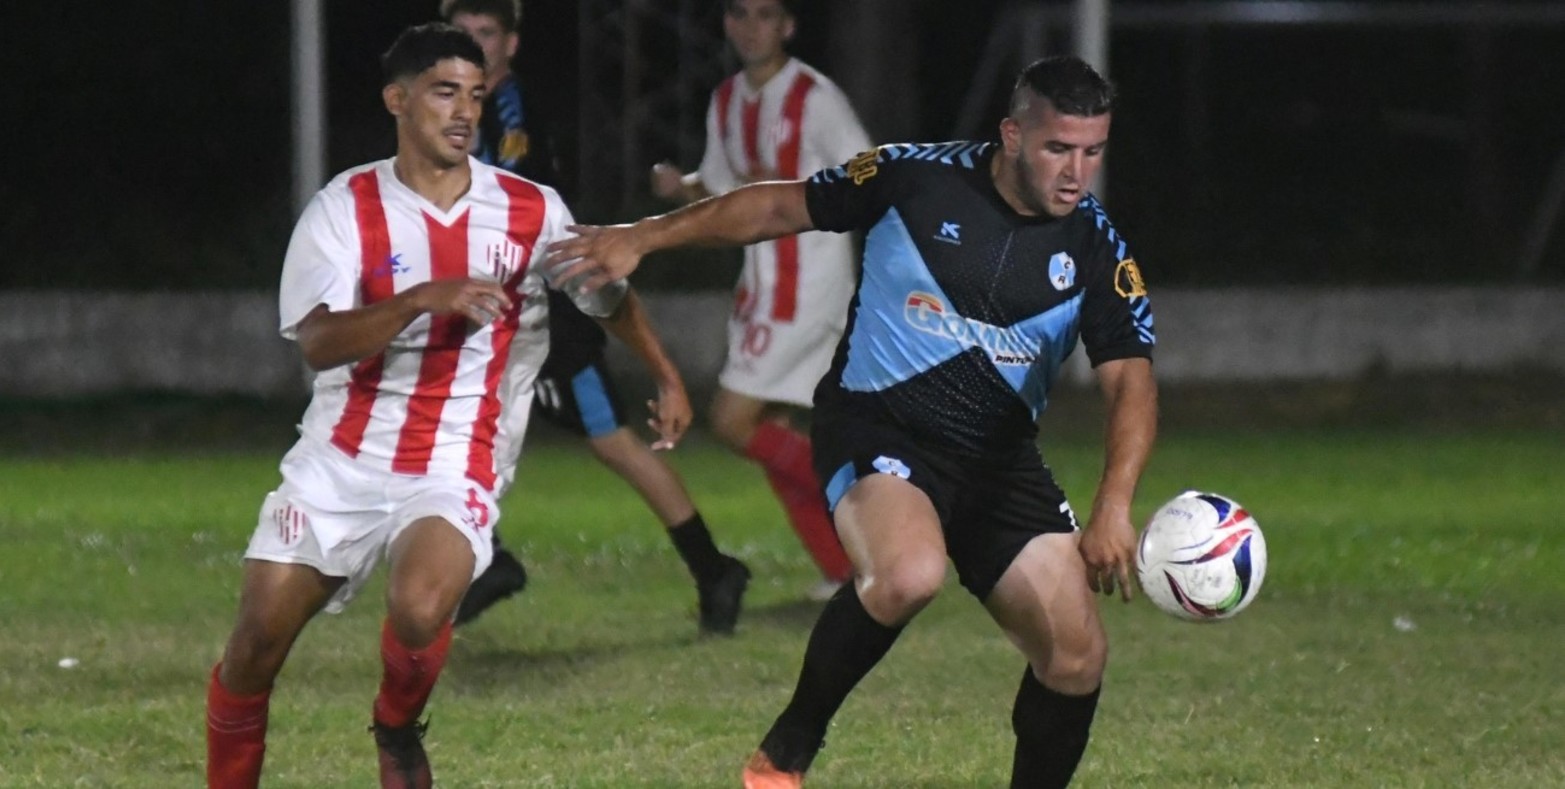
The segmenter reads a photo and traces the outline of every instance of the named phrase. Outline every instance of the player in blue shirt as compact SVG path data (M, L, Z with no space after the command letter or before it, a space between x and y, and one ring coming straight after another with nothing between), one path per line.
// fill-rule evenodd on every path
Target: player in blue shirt
M751 572L739 559L720 553L677 472L644 444L625 423L625 409L603 357L607 337L596 321L579 311L568 297L550 289L549 306L550 350L537 379L536 407L544 417L587 439L595 456L636 490L658 517L695 580L698 592L699 624L703 632L724 634L733 632ZM476 158L539 182L559 187L559 170L549 135L523 101L523 90L509 66L518 45L517 25L521 15L520 0L442 0L441 17L467 31L486 53L488 91L480 119ZM499 546L498 535L494 562L472 585L457 612L456 624L469 622L495 603L523 589L527 578L522 563L513 553ZM663 357L661 346L650 351Z
M563 276L589 275L587 287L629 274L647 252L679 245L743 244L812 229L868 231L860 280L833 366L815 392L815 464L857 577L829 602L811 634L795 693L744 770L746 787L799 787L840 704L944 583L946 561L1028 660L1011 716L1015 738L1012 787L1066 786L1084 753L1106 663L1107 639L1092 592L1131 594L1136 531L1130 520L1131 501L1156 433L1156 386L1150 361L1154 338L1150 306L1140 271L1100 205L1086 190L1103 161L1113 106L1112 86L1077 57L1054 57L1031 64L1018 78L998 142L884 146L804 181L761 183L626 227L577 227L580 237L553 244L551 261L579 260ZM1037 448L1035 420L1077 339L1085 346L1107 404L1105 465L1089 520L1082 530Z

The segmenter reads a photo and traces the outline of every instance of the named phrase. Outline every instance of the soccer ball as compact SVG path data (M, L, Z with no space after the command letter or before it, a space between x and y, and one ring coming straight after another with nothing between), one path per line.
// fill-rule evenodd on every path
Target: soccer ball
M1258 524L1239 503L1218 494L1190 491L1173 498L1155 512L1140 537L1136 572L1145 595L1161 610L1186 620L1213 621L1232 617L1251 603L1259 592L1266 571L1267 556L1265 540Z

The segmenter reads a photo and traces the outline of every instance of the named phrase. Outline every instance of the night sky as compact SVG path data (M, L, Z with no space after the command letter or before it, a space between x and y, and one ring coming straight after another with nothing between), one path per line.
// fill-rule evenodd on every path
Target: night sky
M1503 29L1491 39L1453 29L1230 28L1212 31L1202 43L1182 31L1119 31L1112 40L1113 75L1123 91L1109 161L1108 208L1153 280L1168 285L1506 282L1551 168L1565 147L1565 29ZM274 287L289 229L288 2L214 3L209 0L169 0L157 3L77 4L70 22L46 4L9 4L5 26L12 85L20 88L18 135L0 183L0 227L10 249L0 287L178 288ZM435 0L328 3L330 171L391 154L391 126L379 103L377 56L402 27L431 18ZM920 137L948 140L999 2L915 2L924 14L916 33L916 85L887 85L886 90L917 90ZM577 5L569 0L528 0L518 67L541 104L563 120L576 117ZM796 53L833 75L826 0L807 0ZM1565 229L1560 227L1538 274L1545 281L1565 281ZM1193 106L1181 74L1204 51L1207 101Z

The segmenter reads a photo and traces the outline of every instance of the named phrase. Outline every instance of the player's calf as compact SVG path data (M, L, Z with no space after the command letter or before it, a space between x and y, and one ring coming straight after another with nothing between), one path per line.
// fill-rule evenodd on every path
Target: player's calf
M269 691L246 695L233 693L220 682L221 664L214 666L209 682L206 711L207 771L207 789L253 789L258 786L264 757L269 710Z
M1030 664L1025 672L1013 706L1012 723L1016 737L1011 785L1015 789L1054 789L1068 786L1085 751L1099 696L1099 689L1084 695L1070 695L1046 687L1037 678Z

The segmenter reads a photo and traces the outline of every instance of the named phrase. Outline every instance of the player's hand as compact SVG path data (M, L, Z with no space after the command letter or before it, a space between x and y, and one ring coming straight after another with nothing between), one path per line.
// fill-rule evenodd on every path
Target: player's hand
M637 242L637 228L633 225L597 226L571 225L566 228L576 236L549 245L544 265L562 290L574 289L583 292L594 291L611 282L625 278L638 267L643 254Z
M501 317L512 307L512 301L501 286L494 282L467 278L435 280L421 283L406 292L417 310L439 316L458 313L480 326L489 324Z
M659 395L657 399L646 401L652 416L646 423L661 436L651 444L651 449L656 451L672 450L681 439L693 420L693 413L686 393L682 385L677 383L666 383L659 386Z
M653 194L662 199L679 202L683 202L684 186L683 179L686 174L670 162L660 162L652 167L650 182Z
M1115 512L1095 508L1088 526L1083 533L1078 547L1086 566L1088 584L1093 592L1112 596L1117 587L1123 599L1128 603L1134 596L1134 588L1131 578L1135 567L1136 533L1126 510Z

